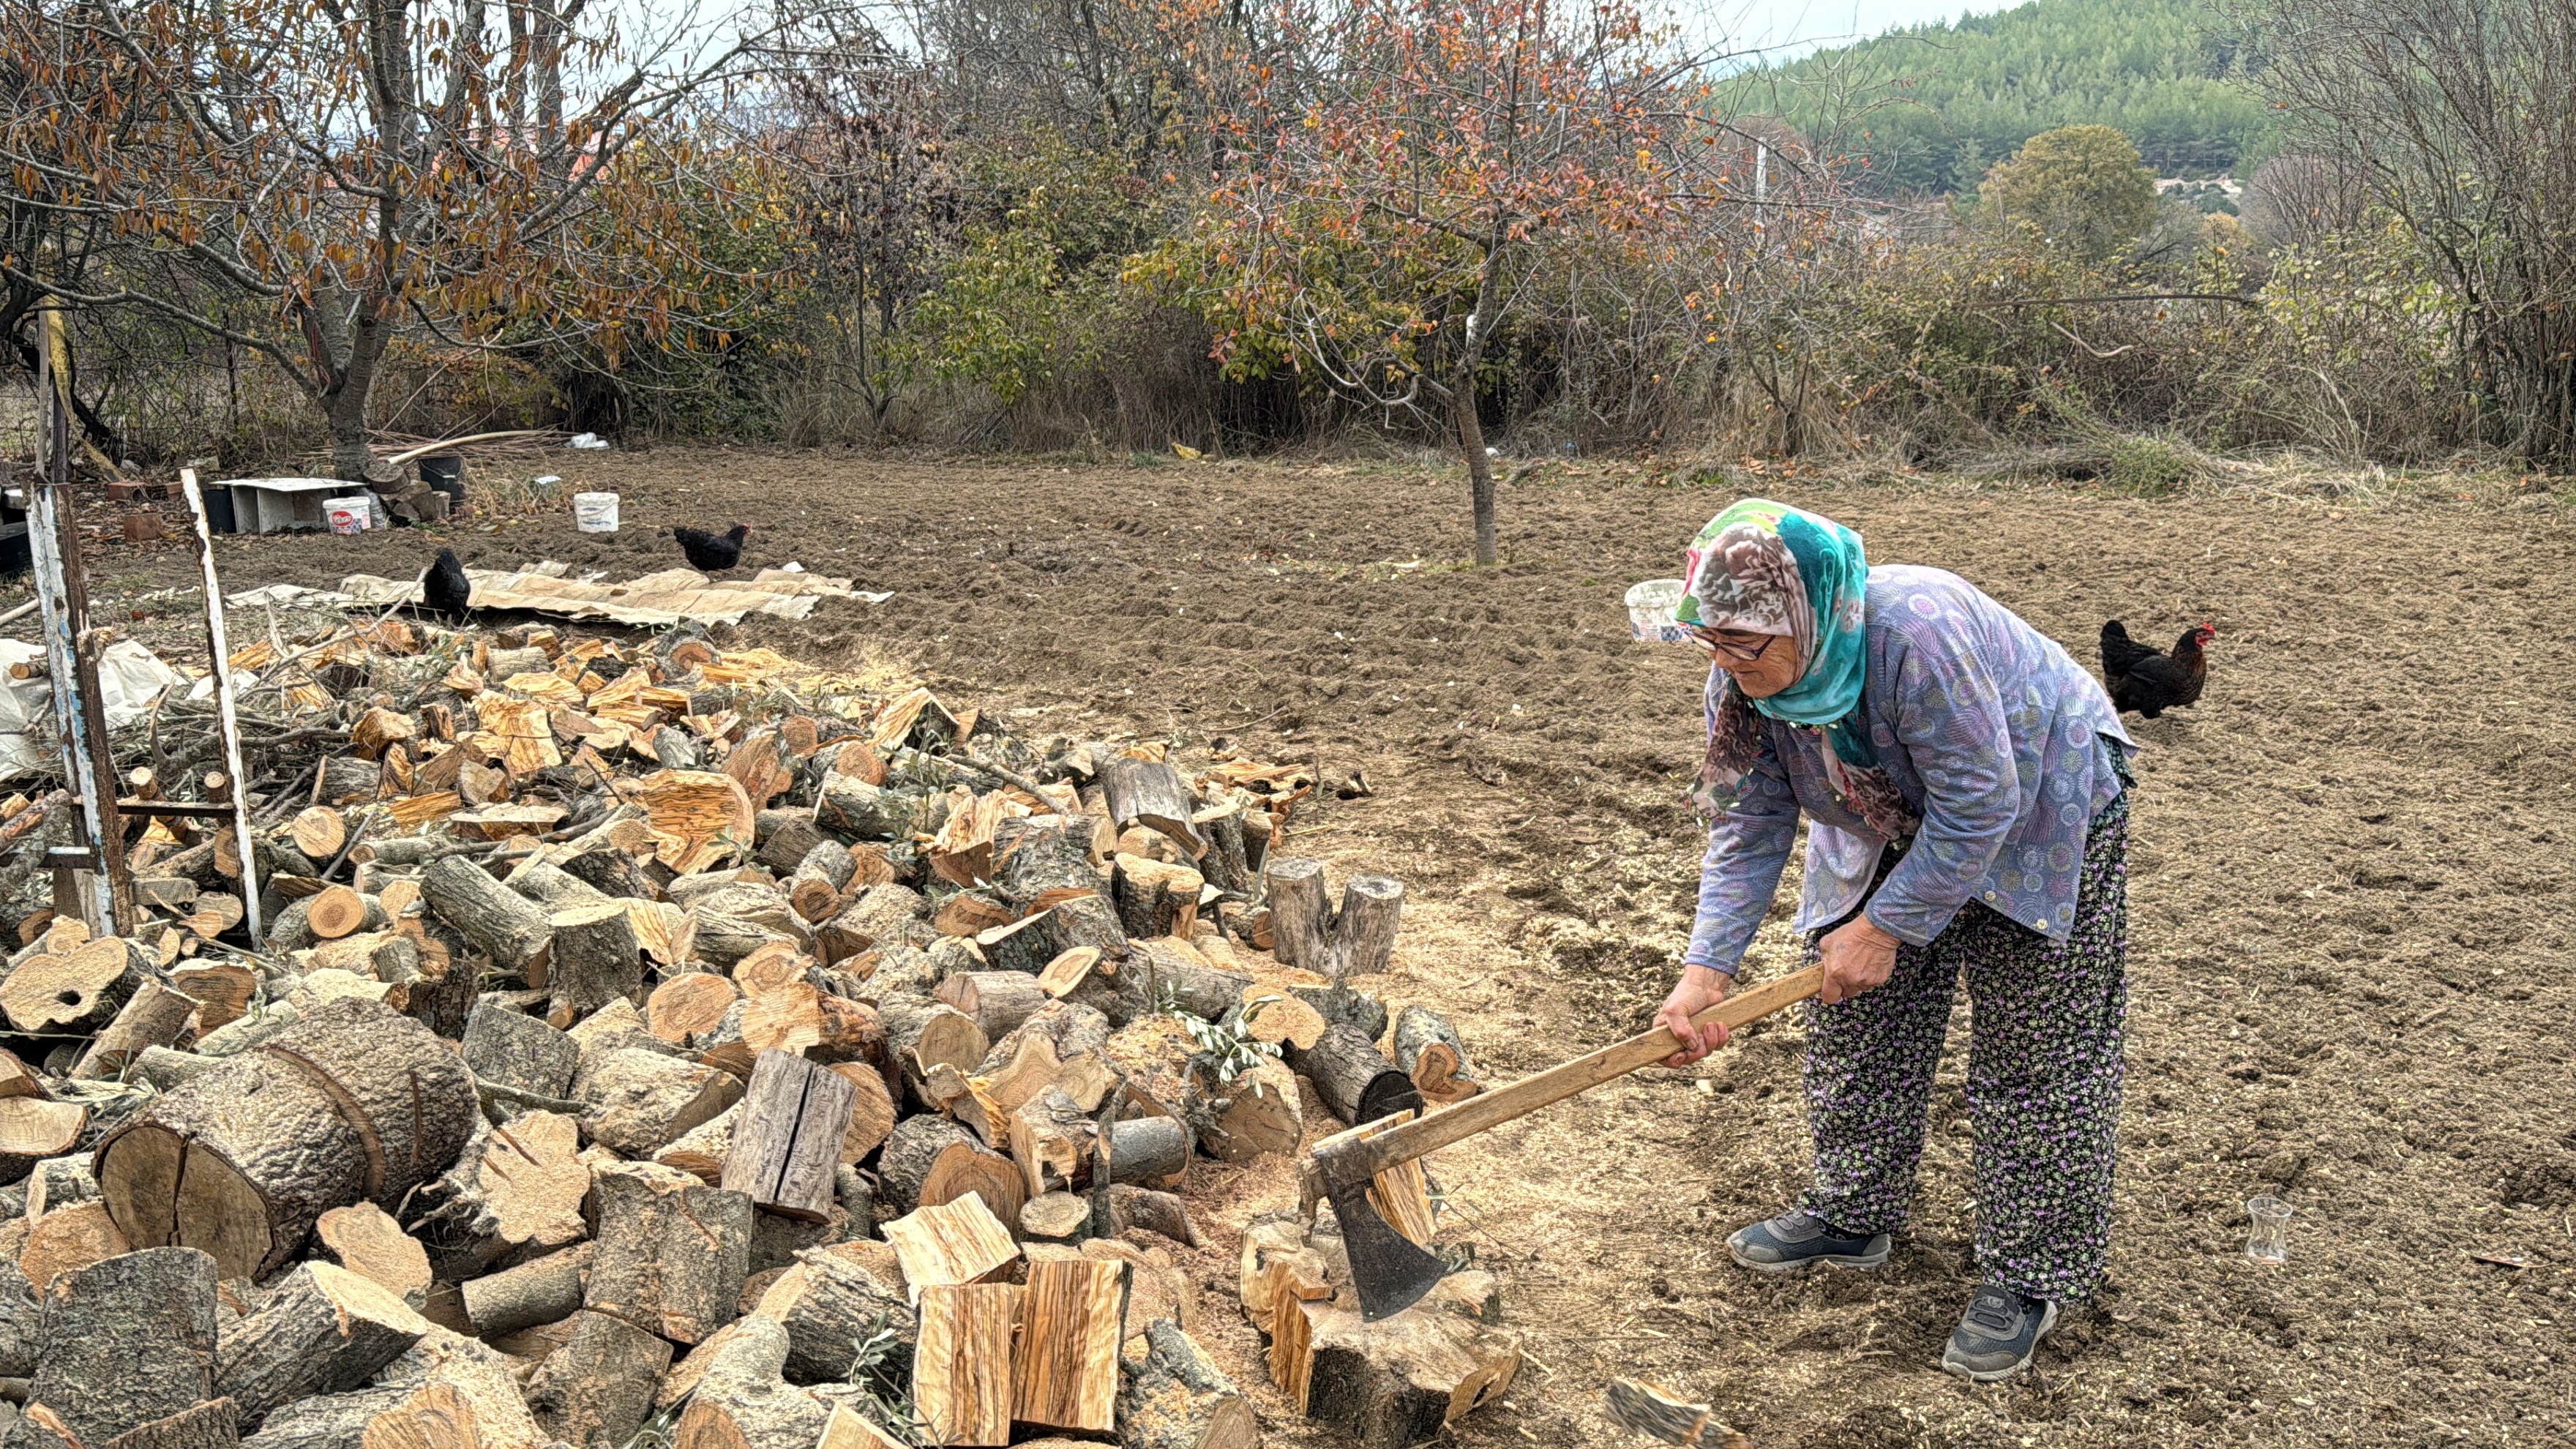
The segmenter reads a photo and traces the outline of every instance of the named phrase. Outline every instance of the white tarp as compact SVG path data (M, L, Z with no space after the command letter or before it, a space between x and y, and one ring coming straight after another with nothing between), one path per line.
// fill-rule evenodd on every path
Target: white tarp
M882 603L893 595L854 590L851 581L807 574L800 565L766 569L750 580L712 580L693 570L678 567L618 583L597 572L582 579L568 578L568 565L548 560L516 571L466 569L474 609L528 610L570 619L600 618L640 627L665 627L691 620L734 625L753 613L793 619L805 618L823 598L854 598L870 604ZM337 592L278 585L228 596L231 607L380 608L419 601L419 584L362 574L344 577Z
M60 768L49 678L18 679L6 677L9 667L47 657L42 645L0 638L0 779ZM110 730L142 720L158 697L184 678L136 641L120 639L102 651L97 665L105 717Z

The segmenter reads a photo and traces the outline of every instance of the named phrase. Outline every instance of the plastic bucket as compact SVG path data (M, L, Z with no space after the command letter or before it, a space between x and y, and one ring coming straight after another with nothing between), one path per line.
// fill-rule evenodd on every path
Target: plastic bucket
M417 460L418 475L422 483L433 490L448 495L451 514L461 514L465 491L465 461L461 455L451 453L425 456Z
M1630 616L1632 637L1643 642L1686 643L1689 634L1673 619L1673 611L1682 598L1686 585L1682 579L1655 579L1636 584L1626 592L1625 601Z
M371 495L351 495L323 499L321 507L330 531L336 534L351 535L367 531L373 520L374 501Z
M230 487L201 488L200 496L207 517L209 532L213 534L231 534L238 531Z
M615 533L619 527L619 494L612 492L582 492L573 495L572 501L577 530L587 533Z

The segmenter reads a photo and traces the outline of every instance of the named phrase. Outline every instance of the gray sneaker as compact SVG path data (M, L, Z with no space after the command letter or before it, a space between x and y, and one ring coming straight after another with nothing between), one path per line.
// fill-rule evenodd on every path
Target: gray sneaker
M1776 1218L1744 1227L1727 1239L1733 1258L1741 1266L1763 1272L1789 1272L1820 1262L1848 1268L1874 1268L1886 1262L1890 1249L1890 1237L1885 1232L1865 1237L1839 1235L1831 1225L1803 1211L1795 1210Z
M2013 1290L1990 1284L1980 1287L1949 1340L1941 1361L1942 1369L1980 1383L2004 1382L2028 1369L2039 1341L2053 1326L2059 1311L2054 1301L2030 1298Z

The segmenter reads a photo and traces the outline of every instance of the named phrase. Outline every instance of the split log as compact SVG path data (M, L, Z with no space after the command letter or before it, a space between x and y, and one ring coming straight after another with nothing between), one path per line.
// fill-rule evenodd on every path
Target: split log
M360 1388L430 1331L431 1325L393 1293L359 1274L325 1263L306 1263L282 1279L257 1309L224 1331L214 1392L234 1399L244 1431L256 1430L272 1410L297 1398Z
M1312 1048L1302 1051L1291 1045L1282 1053L1287 1064L1314 1084L1319 1099L1345 1124L1367 1123L1404 1108L1421 1109L1424 1100L1410 1078L1353 1027L1339 1026L1327 1029Z
M1471 1068L1463 1043L1453 1026L1441 1015L1417 1004L1406 1008L1396 1021L1394 1041L1396 1066L1406 1072L1422 1096L1433 1105L1446 1106L1475 1095L1483 1089Z
M584 1311L576 1316L570 1339L543 1362L529 1382L525 1400L540 1429L555 1440L587 1449L619 1449L634 1439L651 1416L654 1397L673 1357L671 1344L613 1315Z
M944 1446L997 1446L1009 1444L1012 1413L1012 1346L1023 1291L1014 1285L972 1283L923 1287L919 1305L919 1337L914 1360L912 1394L915 1410Z
M953 1202L969 1193L982 1195L988 1209L1012 1222L1027 1195L1022 1173L1013 1160L986 1147L958 1123L935 1115L923 1114L900 1121L887 1138L877 1169L886 1200L904 1214Z
M0 1099L0 1184L24 1178L41 1163L73 1151L88 1123L88 1109L76 1103L56 1102L32 1095Z
M0 1010L19 1031L44 1034L82 1034L110 1020L140 983L153 974L155 964L137 947L118 937L82 941L58 954L49 952L27 956L11 969L5 982L0 984Z
M977 971L951 975L937 987L937 999L972 1019L990 1040L1004 1037L1051 1000L1036 976L1014 971Z
M877 1332L891 1332L894 1354L907 1359L916 1343L915 1316L895 1250L886 1243L861 1241L810 1249L762 1294L753 1312L781 1323L791 1343L783 1371L790 1383L816 1384L846 1381L860 1371L861 1355Z
M1127 1369L1117 1401L1122 1449L1258 1449L1260 1434L1251 1405L1234 1384L1177 1324L1163 1319L1146 1325L1146 1354Z
M796 866L787 888L789 904L804 920L819 924L836 914L841 907L844 891L850 886L858 866L849 848L836 841L825 839L817 842Z
M559 911L547 918L551 945L547 984L551 994L547 1019L561 1028L613 1000L634 996L642 987L642 956L627 907L613 901Z
M591 1173L580 1157L580 1128L573 1116L537 1110L494 1128L459 1163L466 1183L460 1205L470 1232L490 1239L505 1250L548 1249L575 1242L588 1232L583 1209L591 1189Z
M1199 812L1194 821L1203 837L1210 842L1210 850L1197 862L1207 882L1235 901L1249 901L1260 892L1244 835L1245 809L1239 802L1230 802Z
M1101 953L1097 948L1077 947L1061 953L1047 963L1037 976L1040 987L1049 997L1061 999L1076 988L1101 960Z
M818 1395L786 1385L781 1373L791 1347L787 1332L775 1320L755 1315L734 1324L703 1368L672 1435L673 1449L814 1449L831 1417L831 1407Z
M1019 1165L1029 1196L1076 1188L1087 1179L1096 1130L1089 1114L1057 1088L1049 1087L1020 1107L1009 1120L1008 1138L1013 1160Z
M45 1295L36 1365L24 1395L29 1413L48 1411L75 1445L98 1445L142 1426L189 1410L211 1397L217 1353L217 1265L207 1254L184 1248L161 1248L122 1254L78 1271Z
M1021 1209L1019 1224L1022 1238L1047 1243L1072 1243L1088 1235L1092 1209L1086 1198L1064 1191L1055 1191L1032 1197Z
M1268 860L1264 873L1274 954L1280 965L1332 974L1329 969L1332 934L1332 911L1322 862L1308 858L1281 856Z
M1113 1429L1119 1385L1119 1355L1123 1332L1122 1314L1128 1273L1124 1262L1085 1260L1032 1263L1020 1304L1020 1329L1011 1374L1013 1422L1102 1435Z
M908 1441L897 1437L843 1402L835 1402L823 1434L814 1449L908 1449Z
M1192 1071L1197 1111L1206 1119L1198 1134L1202 1148L1221 1161L1243 1163L1267 1153L1294 1153L1303 1135L1302 1104L1296 1074L1280 1061L1266 1057L1230 1081L1221 1081L1205 1063L1194 1063Z
M899 1117L883 1073L872 1065L861 1063L834 1063L828 1068L848 1081L853 1089L851 1116L840 1147L839 1158L842 1165L854 1165L884 1143Z
M541 1096L562 1098L566 1093L580 1062L580 1050L570 1037L545 1022L487 1000L478 1000L469 1014L462 1044L462 1057L477 1078Z
M604 1171L597 1174L593 1191L598 1207L597 1250L582 1306L611 1314L676 1342L691 1345L735 1318L746 1277L754 1209L745 1195L707 1186L685 1175L647 1166Z
M742 1080L719 1068L673 1058L641 1047L613 1050L582 1070L575 1088L585 1108L580 1120L583 1131L592 1139L629 1158L645 1158L735 1104L742 1095Z
M119 1078L144 1047L183 1044L197 1035L199 1003L191 996L153 980L142 981L107 1027L94 1037L70 1074L77 1080L111 1080Z
M547 913L535 903L505 887L479 866L464 858L452 856L429 863L422 876L422 894L430 909L490 957L502 971L522 975L533 988L544 983L550 938Z
M1110 816L1121 830L1140 825L1167 835L1189 858L1196 859L1204 854L1208 845L1193 823L1200 806L1179 772L1167 763L1119 756L1104 763L1100 778Z
M1328 1025L1316 1010L1293 994L1260 985L1246 986L1242 997L1244 1034L1251 1039L1287 1049L1306 1050L1316 1046Z
M722 1173L721 1186L747 1195L756 1208L806 1221L823 1221L833 1204L835 1173L857 1093L849 1081L822 1065L772 1049L760 1053L745 1092Z
M1340 908L1334 919L1328 964L1313 967L1338 980L1348 977L1381 974L1390 968L1405 887L1399 881L1384 875L1355 875L1346 884Z
M742 994L729 978L715 973L690 971L670 977L654 990L646 1007L653 1035L675 1044L686 1044L692 1037L713 1030L724 1020L725 1014Z
M1703 1449L1749 1449L1749 1439L1715 1419L1710 1405L1691 1402L1661 1387L1633 1379L1616 1378L1604 1389L1603 1416L1622 1429L1665 1443Z
M155 1099L95 1151L97 1180L118 1227L139 1247L192 1246L213 1253L226 1278L271 1273L298 1254L320 1213L364 1199L395 1203L457 1159L480 1117L472 1076L452 1049L422 1025L379 1004L343 997L313 1008L264 1047Z
M39 1293L46 1291L61 1277L131 1251L131 1246L102 1203L91 1201L42 1213L29 1219L17 1258L18 1266Z
M214 963L184 967L171 972L171 985L199 1002L199 1033L214 1031L239 1019L247 1012L261 985L259 975L246 966L230 963Z
M488 1340L569 1318L583 1306L589 1273L598 1245L586 1242L480 1278L470 1279L461 1285L462 1305L476 1334Z
M726 1111L684 1134L655 1154L652 1160L659 1165L686 1172L711 1185L719 1185L725 1160L731 1151L735 1127L743 1112L743 1105L738 1103Z
M1008 1229L980 1194L968 1194L945 1204L929 1205L886 1223L885 1239L894 1248L905 1281L916 1293L928 1286L984 1282L1007 1270L1020 1256ZM1016 1220L1018 1204L1014 1204L1010 1220Z
M1121 1234L1133 1228L1155 1233L1192 1248L1200 1247L1200 1238L1181 1198L1174 1194L1124 1183L1114 1183L1111 1189L1110 1201L1113 1224Z
M427 1252L420 1242L409 1235L392 1216L373 1203L363 1203L323 1213L316 1224L316 1238L322 1251L341 1267L379 1285L417 1311L426 1303L433 1276Z

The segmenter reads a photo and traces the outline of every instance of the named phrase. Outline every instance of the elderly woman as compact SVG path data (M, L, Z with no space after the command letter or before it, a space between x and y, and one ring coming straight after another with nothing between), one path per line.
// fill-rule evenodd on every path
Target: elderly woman
M1793 1209L1730 1237L1734 1260L1757 1271L1880 1266L1906 1217L1956 980L1965 975L1974 1026L1966 1092L1975 1139L1978 1286L1941 1360L1944 1368L1985 1383L2021 1373L2063 1304L2084 1298L2101 1280L2107 1247L2122 1062L2128 738L2101 687L2056 644L1962 579L1934 568L1866 565L1861 538L1835 522L1769 501L1743 500L1716 516L1694 540L1675 619L1710 656L1707 751L1693 796L1713 824L1684 974L1657 1017L1684 1045L1677 1066L1726 1041L1722 1025L1694 1032L1688 1018L1722 998L1777 889L1802 813L1810 822L1801 906L1793 923L1825 977L1809 1019L1805 1096L1816 1150L1809 1187Z

